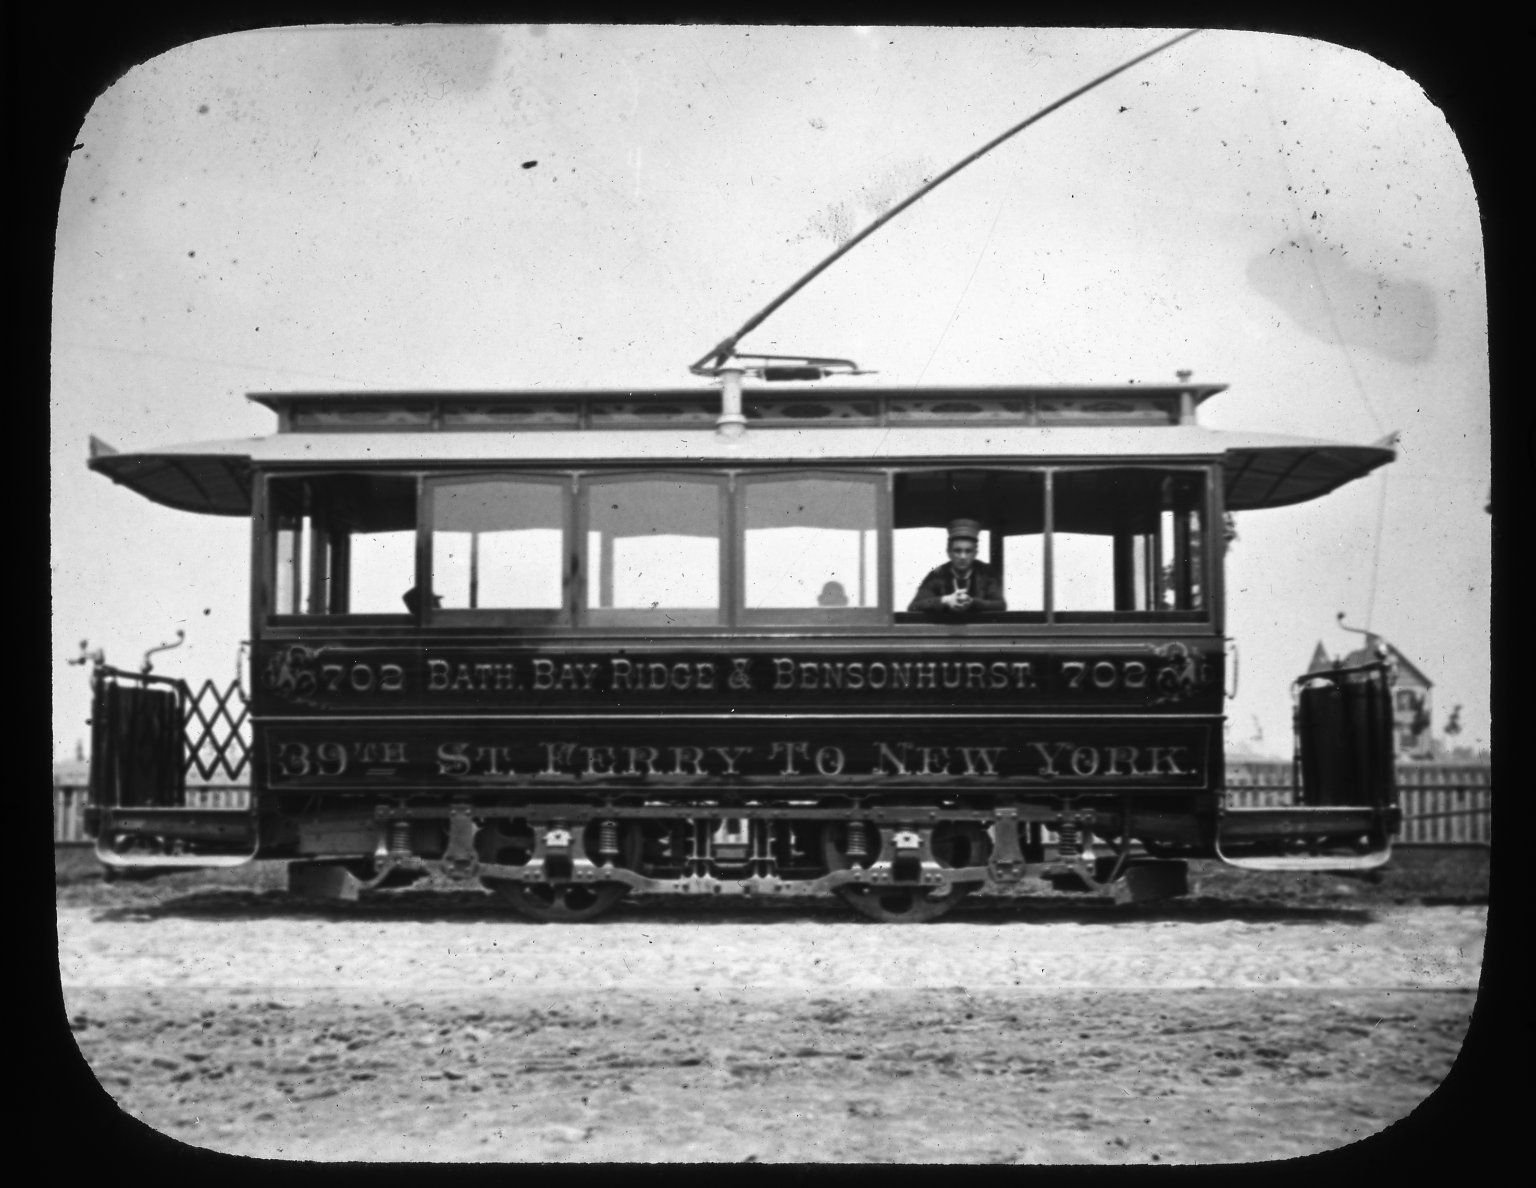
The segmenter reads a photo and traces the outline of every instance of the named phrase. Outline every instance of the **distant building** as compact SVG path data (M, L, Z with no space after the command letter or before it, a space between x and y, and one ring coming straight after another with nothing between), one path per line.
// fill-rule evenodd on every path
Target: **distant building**
M1338 658L1330 658L1320 640L1315 647L1308 673L1367 663L1384 653L1391 668L1395 746L1398 757L1405 759L1429 759L1435 757L1439 749L1432 727L1432 681L1410 660L1392 645L1379 636L1368 634L1366 646Z

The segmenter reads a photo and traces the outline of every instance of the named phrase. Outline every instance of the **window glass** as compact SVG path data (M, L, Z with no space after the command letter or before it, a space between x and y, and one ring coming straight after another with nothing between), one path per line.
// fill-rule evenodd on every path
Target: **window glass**
M562 580L564 485L554 480L497 478L458 480L433 485L431 565L433 588L443 609L559 609L563 604Z
M872 480L806 477L748 481L739 488L743 506L744 540L744 597L746 609L866 608L879 606L878 485Z
M414 584L414 551L416 516L416 482L408 476L354 474L271 479L268 488L269 511L273 525L273 612L281 615L405 614L402 594Z
M687 614L678 622L718 621L721 579L721 485L715 480L653 478L589 480L585 491L587 520L587 598L589 611L647 611L663 622L669 611L715 612L709 615Z

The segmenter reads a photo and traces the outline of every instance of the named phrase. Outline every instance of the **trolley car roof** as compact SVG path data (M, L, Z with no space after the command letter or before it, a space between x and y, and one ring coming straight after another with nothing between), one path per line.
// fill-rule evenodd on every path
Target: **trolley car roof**
M629 421L624 427L603 427L583 414L582 427L536 422L518 427L452 427L440 412L448 397L428 393L253 396L278 411L283 430L270 436L170 446L122 454L92 439L91 468L153 501L177 509L210 514L249 515L252 475L258 468L489 467L499 463L556 468L606 465L656 467L759 465L1066 463L1103 461L1222 462L1227 509L1234 511L1279 507L1314 499L1395 459L1393 439L1367 445L1204 428L1191 423L1193 405L1222 388L1212 385L1159 388L1135 384L1126 388L840 389L798 398L844 409L840 422L811 424L753 421L741 436L725 437L693 415L699 408L718 409L718 394L712 389L671 392L510 393L472 398L488 419L512 409L519 415L562 408L562 399L594 409L601 400L634 414L665 406L683 414L669 423ZM330 428L310 426L294 413L305 409L362 410L374 419L361 431L349 427L345 411ZM899 400L920 418L892 424L880 404L879 424L859 423L858 407ZM963 407L974 418L977 405L1007 408L1009 415L958 424L933 413ZM1033 409L1085 409L1077 423L1040 425ZM413 409L425 423L405 417ZM1175 401L1185 399L1182 419Z

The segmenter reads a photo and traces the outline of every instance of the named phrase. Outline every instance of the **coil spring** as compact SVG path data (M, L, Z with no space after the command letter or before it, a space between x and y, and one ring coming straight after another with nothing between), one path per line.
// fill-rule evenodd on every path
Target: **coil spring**
M1081 843L1078 822L1070 820L1064 820L1057 826L1058 842L1058 848L1060 853L1067 856L1077 856L1081 851Z
M849 858L860 858L867 857L869 852L867 836L865 824L861 821L853 821L848 823L846 853Z
M389 845L389 853L391 857L404 858L411 856L411 826L408 820L398 820L391 823Z
M599 828L598 853L602 856L615 856L619 853L618 830L617 822L611 819L602 821Z

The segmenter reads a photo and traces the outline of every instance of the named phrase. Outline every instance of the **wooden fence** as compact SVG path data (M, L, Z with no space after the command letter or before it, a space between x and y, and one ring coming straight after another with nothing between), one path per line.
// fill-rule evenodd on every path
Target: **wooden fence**
M1396 845L1488 845L1491 840L1491 766L1483 762L1400 762L1395 769L1403 820ZM1265 807L1291 804L1294 793L1292 764L1288 761L1229 759L1226 764L1227 802L1235 807Z
M1491 839L1491 772L1489 764L1424 762L1398 764L1397 779L1404 822L1396 843L1400 845L1488 845ZM1292 803L1292 766L1287 760L1233 760L1226 762L1228 803L1240 807L1280 806ZM54 786L54 840L56 844L88 844L83 824L83 811L89 795L85 784L69 783ZM186 790L187 807L245 810L249 803L249 788L237 785L192 785Z

